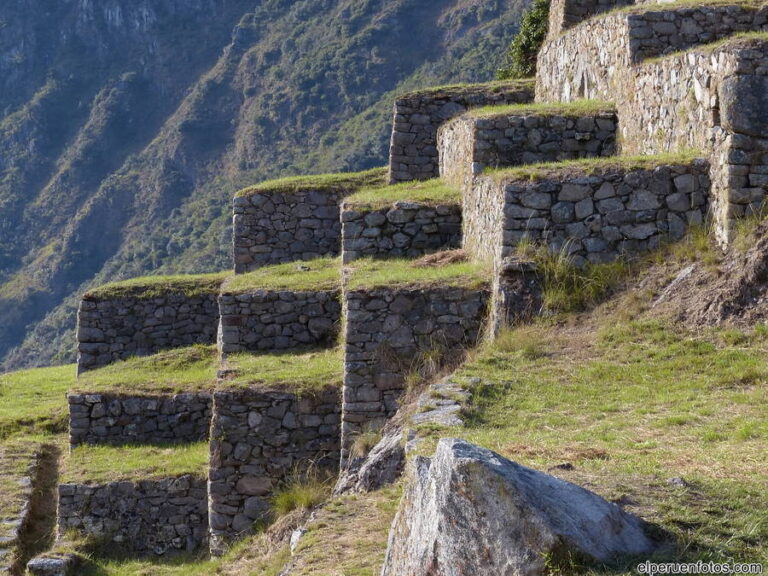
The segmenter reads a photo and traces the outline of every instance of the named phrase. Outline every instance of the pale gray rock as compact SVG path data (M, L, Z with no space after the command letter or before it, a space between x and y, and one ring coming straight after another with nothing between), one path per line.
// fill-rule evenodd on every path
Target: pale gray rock
M654 550L654 543L644 534L642 521L587 490L549 475L521 466L487 450L457 439L442 439L433 458L417 457L411 466L407 486L391 530L382 576L424 576L438 574L442 576L531 576L545 573L545 558L568 552L600 562L608 562L618 556L646 554Z

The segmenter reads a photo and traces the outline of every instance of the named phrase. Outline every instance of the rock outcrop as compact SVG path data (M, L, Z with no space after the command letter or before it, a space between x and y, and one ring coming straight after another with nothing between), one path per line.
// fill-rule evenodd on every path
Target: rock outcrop
M392 527L382 576L450 576L487 575L502 576L543 574L546 567L562 558L576 558L606 564L619 556L647 554L654 549L654 543L644 534L642 521L583 488L507 460L495 453L457 439L442 439L433 458L416 457L409 472L408 484Z

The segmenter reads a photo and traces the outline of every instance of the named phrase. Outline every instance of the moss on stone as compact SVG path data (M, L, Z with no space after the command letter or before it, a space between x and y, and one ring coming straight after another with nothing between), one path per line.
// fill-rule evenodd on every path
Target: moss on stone
M301 176L289 177L265 182L240 190L235 197L245 197L266 192L272 192L293 193L306 190L352 189L385 184L387 168L376 168L370 170L354 173L343 173Z
M170 350L144 357L136 357L123 361L116 362L105 367L83 373L78 379L73 388L74 392L108 393L139 396L210 390L214 388L218 363L218 356L215 346L196 345L191 347Z
M345 288L349 290L360 290L380 288L416 288L451 287L479 288L489 285L491 274L485 265L472 262L460 262L441 265L420 265L420 260L394 259L376 260L367 258L358 260L345 268L348 273Z
M228 355L223 367L231 373L219 383L219 389L248 388L261 388L273 390L277 389L296 393L300 395L333 387L341 388L343 377L343 360L341 348L334 349L263 353L255 353L245 352Z
M340 260L336 258L319 258L309 261L295 262L264 267L249 273L232 276L222 285L222 293L231 294L239 294L253 292L259 290L321 291L340 289Z
M461 200L461 191L439 179L428 180L430 181L410 182L387 186L367 188L345 199L345 205L357 208L362 207L379 208L399 202L411 202L433 206L445 204L459 204Z
M155 276L140 277L104 285L86 292L83 298L91 300L106 300L127 297L148 299L171 294L178 294L190 297L217 294L222 283L230 273L225 272L211 274Z
M177 477L188 474L201 478L206 478L209 458L209 446L206 441L191 444L160 446L127 446L83 445L75 447L63 458L60 483L68 483L98 485L121 481L143 481Z
M526 180L541 180L553 178L574 177L596 174L618 169L623 171L640 170L651 170L658 166L665 165L684 165L689 164L695 160L705 158L705 154L699 151L690 150L680 152L646 156L621 156L602 158L589 158L550 163L533 164L519 167L488 170L485 173L499 182L503 181Z
M603 113L607 114L616 112L616 107L612 103L596 100L578 100L568 103L550 103L516 104L500 106L490 106L469 110L468 115L479 118L486 118L500 116L528 116L532 115L543 116L588 116Z

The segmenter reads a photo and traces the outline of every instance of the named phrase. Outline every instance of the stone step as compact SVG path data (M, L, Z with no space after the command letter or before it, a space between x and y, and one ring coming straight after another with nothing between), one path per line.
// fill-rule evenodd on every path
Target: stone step
M485 170L545 162L554 162L570 159L611 156L615 153L617 124L615 107L608 103L587 101L568 104L536 105L519 105L483 108L471 111L443 125L438 132L438 145L442 177L451 184L466 189L473 178Z
M498 270L504 259L516 255L517 245L523 241L548 247L554 253L566 252L575 265L609 262L622 255L631 255L655 248L665 239L674 240L682 238L689 226L702 224L706 216L710 186L708 161L700 159L666 157L619 157L586 161L576 161L514 169L478 177L465 196L464 220L465 224L464 249L476 260L492 262Z
M444 86L401 95L396 99L390 149L389 182L394 183L416 180L428 180L439 176L437 141L437 132L440 125L472 108L485 106L527 103L533 100L533 83L529 80L516 80L483 84Z
M363 257L384 258L415 258L431 252L459 248L461 244L461 195L457 188L447 185L440 178L431 181L406 183L385 187L366 189L346 199L342 206L342 262L346 264Z

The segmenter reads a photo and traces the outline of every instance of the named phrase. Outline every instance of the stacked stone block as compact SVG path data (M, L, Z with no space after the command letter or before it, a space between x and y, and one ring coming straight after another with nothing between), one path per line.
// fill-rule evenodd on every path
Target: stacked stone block
M247 293L223 293L219 298L221 321L219 335L219 349L222 355L245 351L286 350L312 346L326 347L334 343L339 332L341 307L339 290L316 291L257 290Z
M190 296L179 293L169 293L158 297L126 296L112 298L86 295L81 302L78 314L78 373L103 366L135 356L144 356L168 349L185 347L195 344L212 344L216 342L219 320L217 296L215 291L209 294Z
M465 247L475 258L493 262L497 267L503 258L514 255L516 247L524 238L535 243L547 245L553 253L566 252L576 265L606 262L625 254L633 254L655 248L665 239L676 240L682 238L689 226L702 224L707 211L707 200L710 187L708 163L702 159L685 164L659 165L652 168L623 167L619 162L571 176L568 167L541 172L532 179L521 177L504 178L480 177L467 197L464 217L473 232L472 238L491 238L501 243L490 247L479 241L465 243ZM502 214L489 218L487 213L503 205Z
M398 400L405 389L407 376L412 372L420 369L421 358L454 354L477 343L487 318L490 291L488 286L472 287L445 286L393 287L347 290L345 294L346 315L342 447L342 461L346 460L355 437L369 427L375 427L394 415L398 408Z
M621 7L635 4L634 0L550 0L548 36L552 38L559 36L566 30L598 14Z
M520 111L478 116L470 113L443 125L438 134L441 174L447 181L456 186L466 187L471 185L471 178L486 169L590 157L612 156L615 152L615 142L617 119L614 110L597 111L592 114L582 114L571 112L564 106L561 112L557 111L540 113Z
M413 258L432 252L461 247L461 206L457 203L443 203L435 205L420 202L400 201L384 207L374 207L345 203L342 207L342 256L344 265L362 257L384 258L389 257L404 257Z
M60 484L58 494L58 535L62 537L70 530L75 530L81 534L112 543L127 552L139 555L166 555L199 550L205 546L208 536L206 479L189 475L176 478L130 482L115 482L103 485L92 486L84 484Z
M269 498L273 490L293 474L300 474L308 470L336 469L339 463L340 445L340 390L335 386L319 391L300 394L285 391L253 388L245 389L220 390L215 393L211 434L211 453L209 479L211 549L214 554L224 552L228 541L252 529L255 523L267 519L270 512Z
M437 133L439 126L451 119L464 113L470 108L485 106L528 103L533 100L533 85L527 82L516 81L483 85L453 86L433 89L403 95L396 100L394 107L394 118L390 149L389 181L393 183L415 180L428 180L439 176L439 168L437 144Z
M205 392L170 395L134 396L94 393L68 394L70 420L69 433L71 446L85 443L92 444L159 444L195 442L207 439L211 415L211 394Z

